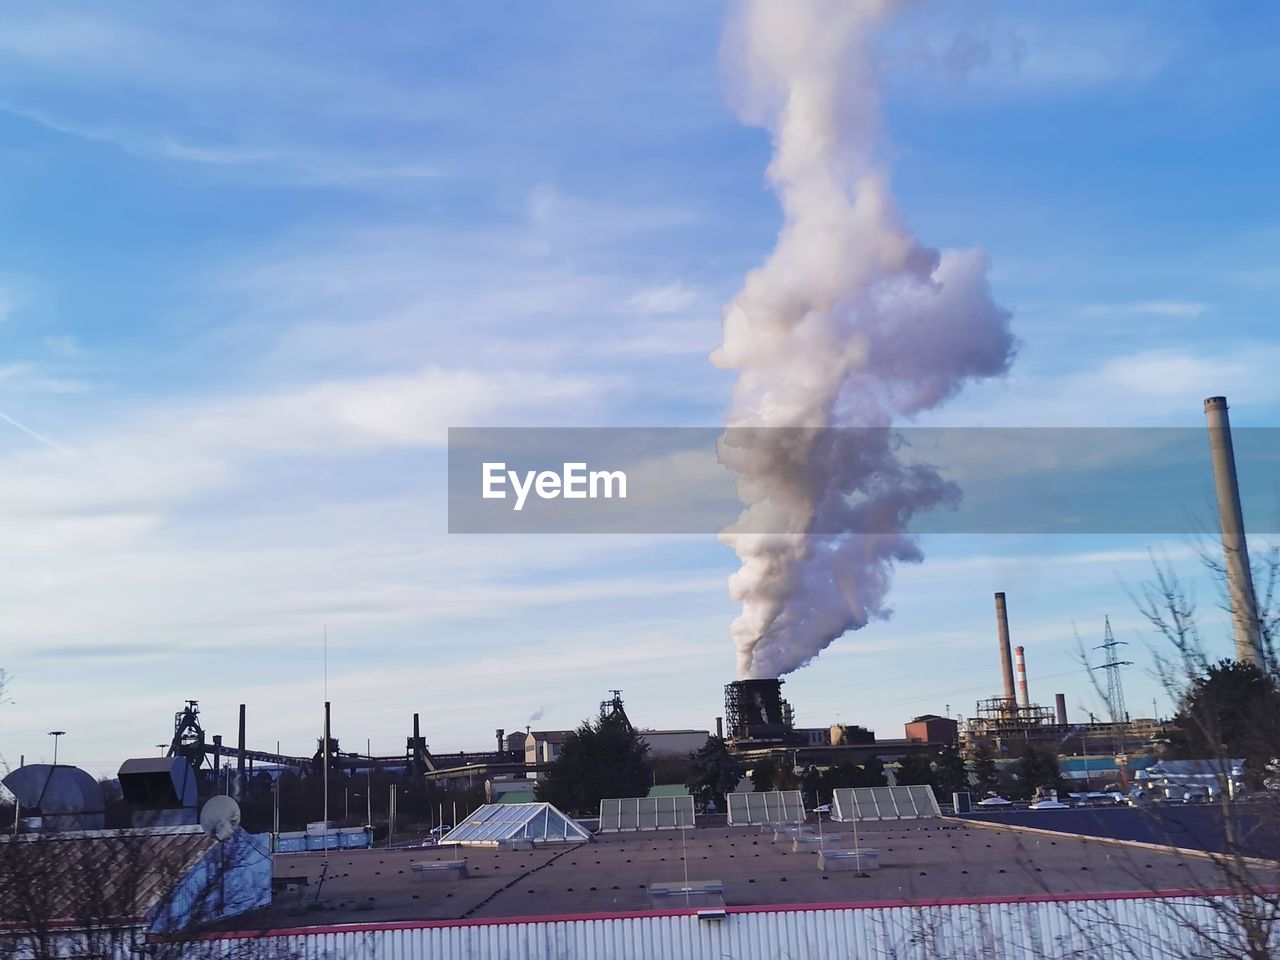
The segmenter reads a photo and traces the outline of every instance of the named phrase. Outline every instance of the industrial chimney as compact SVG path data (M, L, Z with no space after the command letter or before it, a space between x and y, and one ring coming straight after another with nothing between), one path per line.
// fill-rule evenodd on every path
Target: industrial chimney
M1061 693L1055 694L1056 719L1059 726L1066 726L1068 722L1065 694Z
M1005 593L998 591L995 595L995 604L1004 691L1004 697L1011 711L1016 703L1014 677L1012 662Z
M1025 663L1024 647L1016 646L1015 651L1018 697L1019 705L1027 709L1030 705Z
M1262 660L1260 632L1255 594L1248 555L1226 397L1209 397L1204 401L1216 495L1218 503L1228 589L1232 612L1237 660L1258 663Z
M239 711L237 761L236 776L233 795L236 799L243 799L246 786L246 774L245 770L246 752L246 704L239 704Z

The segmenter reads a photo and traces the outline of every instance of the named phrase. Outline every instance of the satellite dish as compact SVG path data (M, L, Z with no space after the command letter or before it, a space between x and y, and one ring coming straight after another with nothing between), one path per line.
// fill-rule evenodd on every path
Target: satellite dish
M218 841L225 841L240 827L241 813L239 805L229 796L219 795L213 797L204 804L199 816L199 823L204 832Z

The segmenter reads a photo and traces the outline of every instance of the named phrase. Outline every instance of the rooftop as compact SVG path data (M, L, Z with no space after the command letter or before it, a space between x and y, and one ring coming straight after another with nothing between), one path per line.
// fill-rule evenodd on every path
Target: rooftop
M655 902L649 888L664 884L683 885L686 851L689 882L721 881L726 906L918 901L1164 891L1217 886L1211 863L1155 851L1120 847L1089 838L1051 838L997 826L919 821L859 824L860 846L879 850L880 868L865 874L849 871L819 872L816 851L792 852L792 846L752 827L703 827L691 830L601 835L590 843L519 850L433 848L331 852L327 877L321 886L321 853L276 856L275 877L307 881L302 898L289 905L282 896L270 910L236 922L239 929L401 921L443 921L651 911L684 905ZM466 858L469 878L431 879L411 868L415 862L438 862ZM840 846L848 849L853 825L823 823L824 836L840 835Z

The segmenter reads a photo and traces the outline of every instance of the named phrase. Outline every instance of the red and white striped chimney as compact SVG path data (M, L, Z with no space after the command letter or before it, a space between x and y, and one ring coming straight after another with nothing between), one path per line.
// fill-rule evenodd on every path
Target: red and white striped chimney
M1019 705L1025 708L1030 706L1025 663L1024 650L1023 646L1016 646L1015 651L1015 660Z

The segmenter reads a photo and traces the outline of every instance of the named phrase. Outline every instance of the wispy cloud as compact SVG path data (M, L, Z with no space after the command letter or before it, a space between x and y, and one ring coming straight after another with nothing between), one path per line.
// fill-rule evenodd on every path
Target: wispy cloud
M66 454L67 450L55 441L6 414L0 411L0 420L16 429L56 452Z
M1159 73L1177 52L1177 44L1170 35L1152 30L1149 24L1123 17L1078 16L1067 10L1046 18L998 16L990 5L972 1L950 5L921 5L914 16L903 18L903 31L890 42L888 54L895 84L910 87L928 86L932 91L954 97L972 93L990 97L1062 95L1101 85L1144 82Z
M1187 344L1144 350L1106 358L1094 367L1052 371L1024 364L1014 369L1005 381L976 388L955 404L938 421L953 425L1064 426L1092 427L1200 423L1202 398L1227 393L1236 407L1265 409L1280 402L1280 382L1270 373L1280 361L1280 345L1261 342L1238 342L1210 347Z
M279 179L302 185L356 185L381 181L410 181L436 178L443 175L442 167L410 158L380 158L345 150L315 148L308 150L297 145L263 146L230 143L218 145L185 141L174 135L147 132L118 125L82 123L59 117L40 109L0 103L0 112L24 119L56 133L112 146L138 157L202 165L217 168L239 168L266 178Z
M1085 317L1100 317L1124 315L1140 315L1177 318L1195 318L1201 316L1210 306L1203 302L1183 300L1142 300L1133 302L1111 303L1096 303L1083 306L1078 309L1077 315Z

